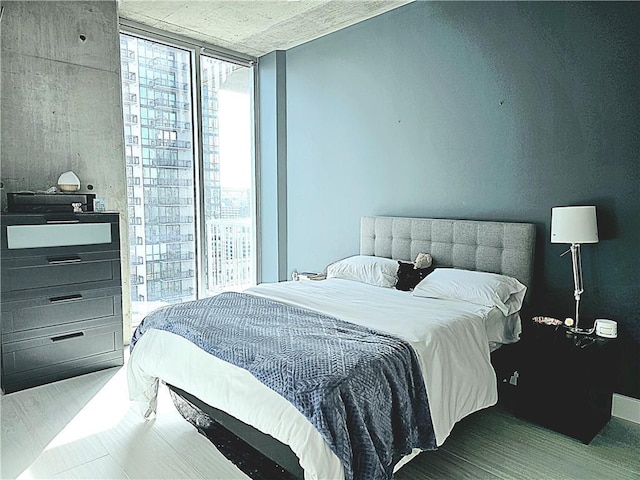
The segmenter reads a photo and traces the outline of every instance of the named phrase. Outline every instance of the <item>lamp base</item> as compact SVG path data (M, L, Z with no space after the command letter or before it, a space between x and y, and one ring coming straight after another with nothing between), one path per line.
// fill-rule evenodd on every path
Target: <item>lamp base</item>
M568 330L570 333L582 335L589 335L593 334L595 330L594 328L590 329L570 328Z

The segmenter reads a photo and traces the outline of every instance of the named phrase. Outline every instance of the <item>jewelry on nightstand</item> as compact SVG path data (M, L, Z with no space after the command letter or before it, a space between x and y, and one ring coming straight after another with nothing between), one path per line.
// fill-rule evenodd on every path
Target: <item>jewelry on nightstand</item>
M535 323L547 325L556 326L556 327L562 325L562 322L558 319L552 317L538 316L537 316L532 318L532 319Z

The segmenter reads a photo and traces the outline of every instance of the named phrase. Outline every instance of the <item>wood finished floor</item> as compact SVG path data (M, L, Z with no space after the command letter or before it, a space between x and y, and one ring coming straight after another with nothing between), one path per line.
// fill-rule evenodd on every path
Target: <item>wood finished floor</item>
M99 372L3 396L1 400L1 475L3 479L21 478L92 479L248 479L245 475L223 457L215 448L176 412L164 386L160 397L158 418L151 422L144 422L127 398L125 368ZM515 418L502 407L494 407L472 415L458 424L449 438L438 451L424 453L396 474L396 480L462 479L640 479L640 426L614 417L589 446Z

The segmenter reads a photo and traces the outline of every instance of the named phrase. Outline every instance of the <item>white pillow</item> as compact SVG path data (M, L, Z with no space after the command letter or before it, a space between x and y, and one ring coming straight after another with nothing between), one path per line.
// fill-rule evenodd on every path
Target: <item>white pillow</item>
M497 307L505 316L510 315L520 310L526 291L526 287L514 278L497 274L449 268L437 268L416 286L413 292L414 296L434 298L457 299L490 307Z
M388 287L394 287L397 280L397 273L399 265L397 261L387 258L361 255L357 255L335 262L327 267L327 278L338 278L357 281L375 286Z

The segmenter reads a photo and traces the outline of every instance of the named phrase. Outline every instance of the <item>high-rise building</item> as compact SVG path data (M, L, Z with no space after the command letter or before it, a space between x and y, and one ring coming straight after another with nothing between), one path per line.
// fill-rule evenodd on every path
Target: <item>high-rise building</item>
M252 284L252 247L251 189L223 189L220 176L220 155L219 92L227 79L239 66L207 57L202 60L202 168L197 172L193 107L191 57L189 51L127 35L121 34L121 49L123 102L128 190L127 194L130 237L132 324L137 325L147 312L162 305L196 299L199 291L203 296L212 295L226 289L241 289ZM196 243L200 229L196 228L198 218L203 224L202 252L206 261L198 263ZM202 175L202 210L198 208L196 175ZM198 289L198 265L204 266L203 288Z

